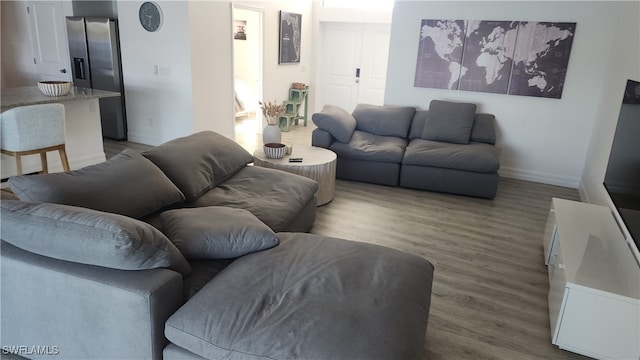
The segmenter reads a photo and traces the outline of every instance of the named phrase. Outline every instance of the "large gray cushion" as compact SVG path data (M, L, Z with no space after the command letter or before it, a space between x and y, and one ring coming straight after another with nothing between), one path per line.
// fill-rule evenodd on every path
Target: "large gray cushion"
M206 207L168 210L160 215L165 233L187 259L225 259L237 257L276 246L280 241L274 232L247 210L227 207L211 206Z
M374 135L400 137L402 138L406 137L413 117L416 111L415 107L388 106L382 106L366 104L358 104L351 115L357 120L356 129L374 134Z
M453 143L464 144L468 143L473 125L476 108L476 104L466 103L460 103L432 100L429 109L422 135L421 137L426 140L440 141Z
M85 264L102 266L116 269L133 270L160 268L171 268L183 274L189 273L190 267L186 260L172 243L160 232L148 224L125 216L66 205L6 200L1 202L1 238L12 245L37 254L53 258Z
M336 153L340 157L370 161L400 163L408 141L404 138L374 135L372 133L356 130L351 139L347 144L343 143L335 142L329 148Z
M8 182L12 191L23 201L29 201L55 203L77 206L124 215L139 219L156 211L184 201L184 196L159 168L138 153L129 150L125 150L105 162L69 172L39 175L19 176L10 178Z
M302 176L278 170L254 166L247 166L226 182L208 191L195 201L185 205L191 207L214 206L225 206L247 210L276 232L291 228L293 222L314 198L319 185L316 181Z
M356 119L350 114L340 107L332 105L324 105L321 112L312 114L312 120L317 127L328 132L339 141L344 143L348 143L356 127Z
M494 146L484 143L470 143L466 145L432 141L419 139L416 139L411 141L407 147L402 163L404 165L417 165L479 172L492 173L497 171L500 167L499 156L499 152Z
M174 314L166 323L165 334L172 343L207 359L421 359L429 311L433 266L422 258L393 249L374 245L302 233L280 233L281 245L268 250L244 256L236 260L214 278Z
M188 201L193 201L205 192L217 185L222 183L253 161L253 157L240 145L220 134L210 131L204 131L195 134L170 141L143 153L143 155L159 167L178 187L184 194Z

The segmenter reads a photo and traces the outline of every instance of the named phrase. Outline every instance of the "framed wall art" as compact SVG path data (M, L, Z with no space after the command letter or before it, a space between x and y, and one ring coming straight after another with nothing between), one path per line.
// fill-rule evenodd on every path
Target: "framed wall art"
M234 34L233 32L234 39L239 40L247 40L246 33L247 21L245 20L234 20Z
M414 82L415 87L486 92L503 94L553 98L561 98L573 40L577 23L549 22L423 19L421 23L420 37Z
M298 63L300 62L301 32L301 14L290 13L282 11L280 11L280 22L279 45L279 64Z

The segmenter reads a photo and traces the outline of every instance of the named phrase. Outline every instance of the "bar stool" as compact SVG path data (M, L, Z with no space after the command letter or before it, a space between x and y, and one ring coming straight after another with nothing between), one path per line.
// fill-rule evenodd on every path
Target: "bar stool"
M23 175L21 157L34 154L40 154L42 166L42 173L48 173L48 166L46 153L58 150L64 171L69 171L70 169L66 153L65 140L65 113L63 104L39 104L12 108L0 114L0 152L7 155L14 156L16 160L18 175Z

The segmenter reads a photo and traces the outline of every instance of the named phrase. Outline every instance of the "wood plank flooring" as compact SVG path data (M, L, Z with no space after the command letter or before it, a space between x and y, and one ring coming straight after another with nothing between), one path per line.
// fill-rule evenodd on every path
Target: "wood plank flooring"
M547 299L548 277L543 260L542 238L552 197L578 200L577 190L511 179L501 178L497 198L489 200L337 180L334 201L318 208L316 221L310 232L329 236L383 245L419 255L432 262L435 268L430 314L423 359L498 359L511 360L544 359L581 359L585 357L561 350L551 344ZM283 143L294 144L310 144L310 135L313 125L310 121L309 127L294 126L290 132L283 132ZM258 136L239 134L238 138L251 153L260 142ZM105 146L107 157L130 144L106 141ZM134 148L140 150L146 147L133 144Z

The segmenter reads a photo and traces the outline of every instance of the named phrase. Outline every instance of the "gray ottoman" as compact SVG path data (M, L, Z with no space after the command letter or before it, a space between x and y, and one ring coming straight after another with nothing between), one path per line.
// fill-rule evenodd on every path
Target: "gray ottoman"
M429 311L433 266L423 258L385 247L310 234L292 233L279 233L280 246L245 256L236 260L206 285L167 321L164 333L171 343L164 351L164 359L417 359L421 359Z

